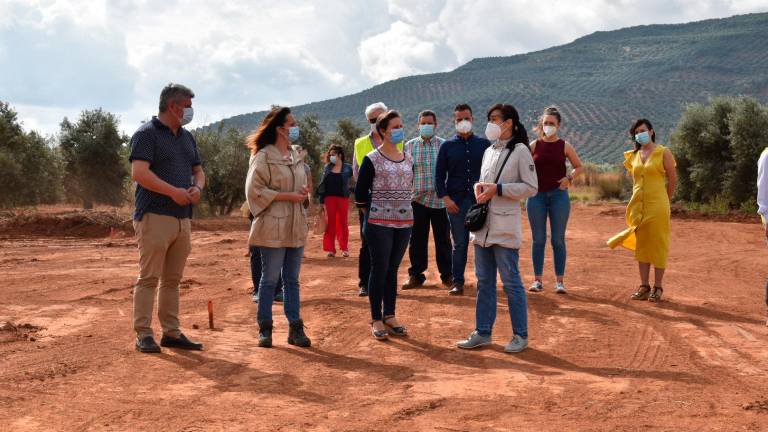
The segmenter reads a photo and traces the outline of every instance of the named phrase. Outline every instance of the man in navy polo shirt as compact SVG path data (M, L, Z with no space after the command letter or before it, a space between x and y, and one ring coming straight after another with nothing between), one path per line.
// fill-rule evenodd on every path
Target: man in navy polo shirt
M179 285L190 249L192 206L199 203L205 177L196 143L191 133L182 127L191 121L193 116L192 101L194 94L189 88L179 84L169 84L161 91L158 115L141 126L131 138L131 151L132 179L136 182L134 226L138 241L140 274L134 288L134 328L137 334L136 350L142 352L160 352L160 348L155 342L151 325L155 297L159 281L158 314L163 333L160 346L202 350L202 344L191 342L179 329Z
M473 117L471 107L466 104L458 104L454 110L454 122L457 132L453 138L444 142L439 150L435 168L435 186L438 197L442 199L447 210L453 242L452 265L453 283L449 292L452 295L463 295L465 278L464 278L469 240L469 232L464 226L465 217L471 206L476 203L473 190L474 184L479 181L483 155L485 150L491 145L487 139L475 136L472 132Z

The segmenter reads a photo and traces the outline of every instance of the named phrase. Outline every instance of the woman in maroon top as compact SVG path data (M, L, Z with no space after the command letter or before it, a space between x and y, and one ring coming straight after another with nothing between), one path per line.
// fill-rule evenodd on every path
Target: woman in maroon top
M547 107L535 130L540 137L530 144L538 179L538 193L527 200L527 212L532 234L532 257L535 279L529 290L535 292L543 291L542 279L547 232L547 219L549 219L551 230L551 242L553 250L555 271L557 280L555 292L561 294L567 293L563 282L566 260L565 233L570 211L570 200L568 190L574 178L582 172L582 164L573 146L557 135L561 125L561 116L556 107ZM566 158L574 169L567 174Z

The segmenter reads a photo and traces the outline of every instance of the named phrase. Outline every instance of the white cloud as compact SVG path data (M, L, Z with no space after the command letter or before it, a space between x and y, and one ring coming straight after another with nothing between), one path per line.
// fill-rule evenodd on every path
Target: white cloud
M450 70L476 57L514 55L565 43L592 32L643 24L683 22L768 10L765 0L648 0L643 2L599 0L568 1L426 0L416 2L401 0L354 2L334 0L319 2L288 0L280 2L229 0L5 0L0 0L0 98L16 107L27 128L40 128L43 133L55 133L62 116L76 118L81 110L102 106L123 118L123 129L128 133L157 110L158 91L168 82L181 82L195 89L196 119L192 127L228 116L265 109L272 103L294 105L345 95L400 76Z
M432 24L428 24L419 29L414 26L400 21L392 23L389 30L366 39L361 42L358 51L361 63L361 73L377 82L381 82L404 76L444 70L455 65L455 61L451 61L451 55L445 48L441 41L445 36L439 26Z

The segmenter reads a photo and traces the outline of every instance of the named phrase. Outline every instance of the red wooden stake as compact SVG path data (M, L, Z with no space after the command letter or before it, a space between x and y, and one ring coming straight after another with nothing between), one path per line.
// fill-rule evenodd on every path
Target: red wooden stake
M209 327L210 329L214 329L213 309L213 304L211 300L209 300L208 303L208 309Z

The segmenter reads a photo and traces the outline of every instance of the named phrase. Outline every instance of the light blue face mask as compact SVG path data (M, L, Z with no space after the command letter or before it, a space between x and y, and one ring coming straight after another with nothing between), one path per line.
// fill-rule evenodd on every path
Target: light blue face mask
M298 126L294 126L289 128L289 139L291 142L295 142L299 137L300 133L299 127Z
M434 132L434 125L430 124L422 124L424 125L420 125L419 132L420 130L420 136L428 138L433 136Z
M398 128L396 129L392 129L391 132L391 141L395 144L397 144L403 141L405 136L404 133L404 129L402 128Z
M642 132L635 135L635 140L638 144L643 145L647 144L651 141L649 132L645 131L646 132Z
M332 155L329 157L330 163L335 165L337 161L337 157L336 155Z

